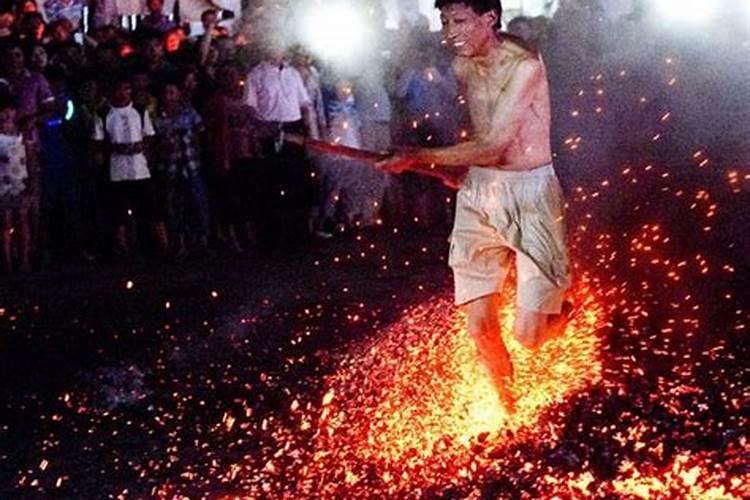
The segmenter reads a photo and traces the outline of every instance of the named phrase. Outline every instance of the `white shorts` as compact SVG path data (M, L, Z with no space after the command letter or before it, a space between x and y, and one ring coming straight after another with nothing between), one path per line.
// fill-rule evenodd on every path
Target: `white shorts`
M460 305L501 291L515 253L517 269L517 305L525 309L550 314L560 313L564 293L570 285L569 264L565 242L562 192L552 164L529 171L509 171L472 167L457 196L455 221L451 241L449 264L454 272L456 304Z

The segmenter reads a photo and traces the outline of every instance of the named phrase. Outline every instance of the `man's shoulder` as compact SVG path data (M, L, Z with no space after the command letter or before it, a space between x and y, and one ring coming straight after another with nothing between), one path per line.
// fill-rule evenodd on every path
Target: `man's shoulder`
M301 82L303 82L303 79L301 74L299 70L290 65L288 65L284 67L284 72L288 75L295 79L297 79Z
M269 65L265 62L267 61L261 61L256 64L252 66L248 72L248 76L250 77L258 75L266 71L268 66Z
M148 111L146 110L139 111L133 104L128 104L130 105L118 107L110 105L104 108L100 111L101 115L104 119L108 119L111 117L119 115L121 116L126 115L130 115L139 116L148 114Z
M540 60L539 52L521 38L510 33L503 32L501 35L503 42L503 50L508 57L521 61L529 60L527 61Z

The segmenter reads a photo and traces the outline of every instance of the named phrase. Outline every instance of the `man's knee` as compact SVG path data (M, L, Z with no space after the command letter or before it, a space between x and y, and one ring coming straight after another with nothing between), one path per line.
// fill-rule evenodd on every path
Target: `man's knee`
M493 309L494 300L490 297L484 297L466 305L467 321L467 325L468 333L473 337L481 337L498 328L497 310Z

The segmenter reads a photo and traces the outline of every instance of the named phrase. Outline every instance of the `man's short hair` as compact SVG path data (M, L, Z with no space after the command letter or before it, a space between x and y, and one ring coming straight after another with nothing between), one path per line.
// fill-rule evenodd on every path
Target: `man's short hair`
M457 4L462 4L470 8L477 14L481 15L494 10L497 14L497 21L495 28L499 30L502 24L502 16L503 10L501 0L435 0L435 8L440 10L450 5Z
M215 9L206 9L208 10L204 10L201 14L200 19L202 22L210 15L215 15L218 19L218 11Z

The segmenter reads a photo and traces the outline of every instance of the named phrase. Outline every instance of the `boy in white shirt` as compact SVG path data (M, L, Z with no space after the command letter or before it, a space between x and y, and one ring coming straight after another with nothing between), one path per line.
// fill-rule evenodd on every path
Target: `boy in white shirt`
M147 111L139 111L132 105L131 86L126 77L120 77L114 83L110 90L109 102L110 108L100 116L96 118L93 139L103 145L108 156L112 208L111 212L115 229L115 243L117 251L124 256L130 256L131 242L128 236L127 225L130 217L134 216L139 225L149 225L161 253L165 254L168 248L167 234L164 219L157 213L154 187L149 168L146 153L149 140L156 134L151 119Z

